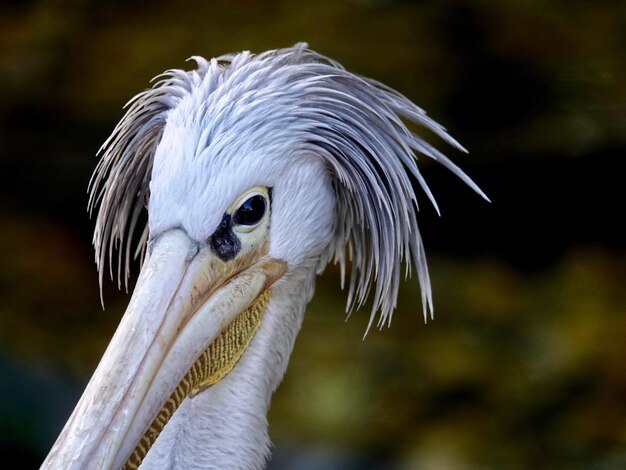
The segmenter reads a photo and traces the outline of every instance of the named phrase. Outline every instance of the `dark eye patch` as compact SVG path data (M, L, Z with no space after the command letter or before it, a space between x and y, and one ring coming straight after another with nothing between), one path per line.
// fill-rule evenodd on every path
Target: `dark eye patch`
M220 224L209 240L209 242L211 249L218 257L224 261L232 260L237 254L241 248L241 243L237 236L233 233L231 225L231 216L225 213Z
M225 213L219 225L215 231L208 239L208 243L212 250L218 257L224 261L228 261L236 257L241 249L241 242L237 235L232 228L236 226L247 226L251 227L259 223L264 216L268 208L268 203L266 197L260 194L256 194L247 199L231 214ZM268 188L268 195L271 201L271 188Z

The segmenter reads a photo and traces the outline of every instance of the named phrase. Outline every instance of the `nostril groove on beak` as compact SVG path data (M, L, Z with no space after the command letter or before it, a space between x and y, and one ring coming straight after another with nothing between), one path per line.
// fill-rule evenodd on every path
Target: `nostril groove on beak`
M149 237L147 245L148 247L148 254L152 254L153 247L157 240L168 233L173 231L178 230L182 232L189 238L190 244L189 252L187 256L187 260L192 260L199 251L200 247L200 243L191 237L182 225L177 225L171 227L156 234Z
M200 247L200 245L197 241L193 240L192 240L187 257L189 261L194 258L199 251Z

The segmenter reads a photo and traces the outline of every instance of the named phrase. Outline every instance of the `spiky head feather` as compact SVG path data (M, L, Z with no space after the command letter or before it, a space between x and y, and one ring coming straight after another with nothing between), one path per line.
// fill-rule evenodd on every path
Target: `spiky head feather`
M338 63L307 48L305 43L293 47L269 51L256 55L246 52L226 55L209 60L193 56L198 68L192 71L170 70L156 77L153 87L138 94L127 105L127 111L100 150L102 156L90 183L89 209L98 211L93 241L101 282L107 257L112 275L113 251L118 250L118 282L128 281L132 238L135 233L151 175L153 159L169 115L191 94L201 89L206 99L194 111L194 116L219 120L226 107L237 106L239 113L255 112L262 116L264 107L272 107L272 99L287 94L293 102L289 117L301 120L300 150L314 153L323 160L331 176L336 199L335 236L319 260L321 269L332 258L341 265L342 278L350 264L348 310L362 305L373 287L373 308L370 325L379 311L379 325L388 322L395 307L401 273L401 261L407 261L407 272L414 263L421 287L424 316L432 309L431 288L424 249L417 223L417 199L410 179L415 178L437 210L436 202L417 165L417 155L423 155L439 162L459 177L476 192L488 199L474 182L448 158L408 128L407 123L414 123L431 131L459 150L466 151L439 124L426 115L425 111L396 91L376 81L348 72ZM140 232L134 256L143 253L148 237L147 224ZM219 94L221 106L208 98ZM262 119L250 122L263 126Z

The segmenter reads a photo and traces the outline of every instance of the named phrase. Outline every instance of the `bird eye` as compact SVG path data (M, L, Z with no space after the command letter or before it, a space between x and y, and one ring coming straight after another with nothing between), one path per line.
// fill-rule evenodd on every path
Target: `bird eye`
M238 225L252 226L258 223L264 216L266 208L266 199L261 195L256 194L243 202L233 215L233 222Z

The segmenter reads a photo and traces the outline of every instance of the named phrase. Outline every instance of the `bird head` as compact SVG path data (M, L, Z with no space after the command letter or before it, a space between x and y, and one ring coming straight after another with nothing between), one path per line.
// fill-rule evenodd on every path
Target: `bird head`
M138 465L181 401L204 391L228 375L248 349L276 290L288 291L289 281L300 273L320 273L331 259L340 264L343 278L349 268L348 308L358 307L373 293L370 324L390 321L399 286L401 261L415 265L422 290L424 317L433 310L424 251L418 229L415 186L420 185L436 208L436 203L416 164L417 154L439 161L484 197L479 188L445 156L416 134L412 124L428 129L462 151L462 147L410 100L380 83L350 73L335 62L300 45L257 55L246 52L207 60L194 56L197 67L193 71L171 70L158 77L154 86L131 99L127 112L101 149L102 157L91 182L90 208L97 211L94 245L101 278L117 247L119 280L127 281L131 254L146 255L127 310L92 379L44 466L70 468L115 468ZM144 206L149 214L144 229L138 226ZM136 231L140 234L134 251L130 240Z

